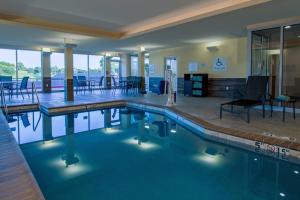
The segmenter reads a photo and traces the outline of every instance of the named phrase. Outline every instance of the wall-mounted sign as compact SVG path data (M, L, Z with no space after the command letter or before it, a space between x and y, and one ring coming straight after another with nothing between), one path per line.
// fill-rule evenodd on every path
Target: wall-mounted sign
M188 68L189 66L189 71L190 73L195 72L199 71L198 70L199 64L198 62L189 62Z
M155 72L155 65L153 64L149 64L149 74L154 74Z
M219 72L220 71L227 71L227 59L220 57L218 57L214 59L213 62L213 71Z

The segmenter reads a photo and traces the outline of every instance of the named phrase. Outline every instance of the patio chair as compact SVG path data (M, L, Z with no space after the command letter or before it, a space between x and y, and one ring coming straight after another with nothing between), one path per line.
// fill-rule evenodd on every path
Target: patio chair
M8 92L9 99L11 99L13 94L13 87L12 76L0 76L0 82L4 83L3 84L4 91L5 90L9 91Z
M227 111L233 113L234 113L233 110L234 106L243 107L247 112L247 122L250 123L250 109L256 106L262 105L263 115L264 118L265 116L265 107L267 88L269 76L249 76L247 81L246 88L245 92L239 92L241 96L241 98L229 102L223 103L220 106L220 119L222 119L222 115L223 111ZM225 106L227 105L231 106L231 109L229 110L224 109L224 105Z
M23 91L25 90L29 98L30 98L29 92L27 87L29 78L27 75L27 77L23 77L21 81L21 83L19 89L20 92L23 99L24 99Z
M102 76L100 77L99 86L99 90L102 91L105 89L104 84L104 76Z
M78 80L77 76L73 76L73 86L75 89L76 95L78 92L79 87Z
M142 77L135 77L135 79L133 85L134 93L137 94L138 94L141 88Z
M86 88L87 90L88 85L87 81L86 76L79 76L77 77L78 81L78 87L85 92Z
M21 120L23 124L23 125L25 128L31 125L29 121L28 115L29 114L25 113L21 115Z
M112 79L112 83L113 83L111 88L113 93L115 93L117 89L121 89L120 85L117 83L114 76L112 76L111 79Z

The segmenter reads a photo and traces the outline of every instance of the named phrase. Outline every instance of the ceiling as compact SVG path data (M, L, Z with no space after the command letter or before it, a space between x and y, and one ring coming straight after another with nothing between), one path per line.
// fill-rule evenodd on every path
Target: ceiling
M119 30L127 26L144 20L153 17L178 9L200 3L203 4L220 2L222 0L153 0L149 1L133 0L81 0L21 0L9 0L1 3L0 11L7 13L24 16L39 17L49 20L56 20L69 23L77 23L87 25L97 26L102 28L106 28L114 30Z
M85 51L93 53L104 51L136 51L139 46L145 46L147 50L152 50L184 45L194 43L198 43L229 38L246 36L246 27L249 25L284 18L299 16L300 0L273 0L261 4L244 7L240 9L228 10L199 18L195 18L179 23L155 28L139 34L117 39L106 37L98 37L75 33L65 33L68 31L58 30L52 30L48 28L30 26L20 23L10 23L12 21L0 20L0 46L5 47L38 48L44 47L59 48L63 46L65 38L78 45L77 50ZM53 22L65 23L104 29L111 31L121 31L126 30L126 27L134 27L135 24L142 24L153 19L157 19L170 13L175 13L183 8L188 8L201 5L204 7L213 3L216 5L222 0L154 0L150 1L132 0L91 0L87 1L77 0L24 0L21 2L18 0L5 1L0 3L0 13L7 13L18 16L36 17Z

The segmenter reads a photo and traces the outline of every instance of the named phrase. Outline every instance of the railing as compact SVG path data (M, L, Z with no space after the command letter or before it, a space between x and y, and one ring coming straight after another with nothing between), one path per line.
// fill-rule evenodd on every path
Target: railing
M40 108L40 101L37 91L35 82L32 82L32 103L36 102L35 101L35 97L36 97L39 108Z
M1 105L4 109L5 115L8 116L8 108L6 103L4 87L3 83L0 83L0 91L1 101Z

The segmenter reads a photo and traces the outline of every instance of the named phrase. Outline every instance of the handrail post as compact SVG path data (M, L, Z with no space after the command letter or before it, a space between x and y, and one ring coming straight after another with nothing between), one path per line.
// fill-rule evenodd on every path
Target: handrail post
M34 82L32 82L32 103L34 103Z
M3 85L4 84L0 83L0 87L1 91L0 90L1 94L0 92L1 100L1 106L4 106L3 91L4 93L3 89Z

